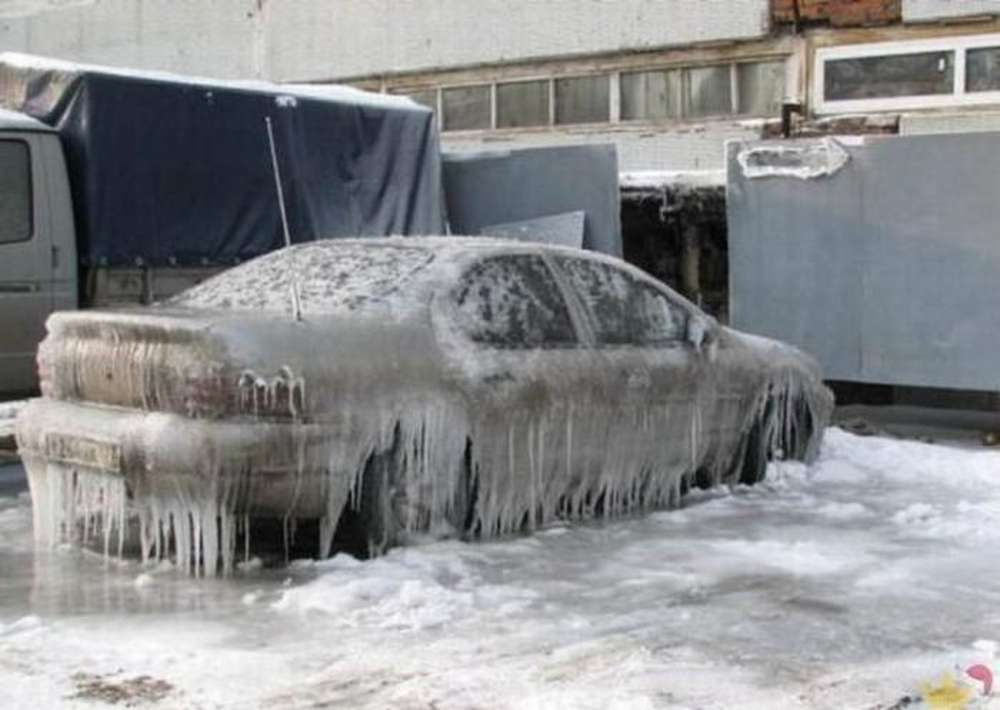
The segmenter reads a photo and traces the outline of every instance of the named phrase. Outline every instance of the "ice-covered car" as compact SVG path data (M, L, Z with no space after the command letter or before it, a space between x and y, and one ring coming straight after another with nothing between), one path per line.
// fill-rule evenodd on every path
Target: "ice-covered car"
M53 542L95 532L111 547L134 535L145 557L174 556L185 569L229 570L237 553L248 548L252 520L318 521L318 555L328 555L338 527L348 519L375 551L414 531L449 531L486 538L569 519L618 515L676 504L688 486L759 480L770 456L810 459L818 448L833 402L812 359L787 345L724 328L664 285L620 260L585 251L482 238L449 237L317 241L274 252L224 272L163 304L142 310L53 314L38 357L43 393L18 419L18 443L29 474L39 538Z

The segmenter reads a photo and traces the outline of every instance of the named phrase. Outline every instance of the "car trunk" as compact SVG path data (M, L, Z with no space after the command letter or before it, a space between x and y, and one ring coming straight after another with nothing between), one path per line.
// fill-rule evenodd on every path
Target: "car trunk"
M38 363L43 395L54 399L176 413L198 418L218 418L238 408L238 374L224 356L225 349L221 340L213 334L210 321L182 311L158 314L143 310L114 312L71 312L55 314L48 322L49 333L39 350Z

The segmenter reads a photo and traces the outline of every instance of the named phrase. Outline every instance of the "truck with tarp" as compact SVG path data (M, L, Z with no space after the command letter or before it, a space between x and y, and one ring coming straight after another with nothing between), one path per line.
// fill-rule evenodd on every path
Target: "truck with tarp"
M35 352L52 311L104 305L143 304L173 295L220 270L278 248L285 243L277 187L280 183L287 210L288 234L292 243L322 238L444 233L438 137L432 111L409 100L344 87L220 81L82 65L0 52L0 332L0 393L30 392L36 385ZM271 119L276 163L272 162L266 119Z

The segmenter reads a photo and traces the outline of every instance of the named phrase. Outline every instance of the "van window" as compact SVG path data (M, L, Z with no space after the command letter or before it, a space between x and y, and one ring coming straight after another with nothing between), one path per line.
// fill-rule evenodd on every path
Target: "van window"
M0 140L0 244L22 241L30 239L32 231L31 211L30 156L28 148L24 142L11 140Z

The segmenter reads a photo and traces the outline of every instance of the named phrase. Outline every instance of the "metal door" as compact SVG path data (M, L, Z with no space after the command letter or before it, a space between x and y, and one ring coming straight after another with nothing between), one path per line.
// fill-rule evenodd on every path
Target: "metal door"
M44 171L37 136L32 134L5 133L0 140L0 395L24 394L37 386L35 355L38 344L44 335L44 323L52 308L52 262L51 235L44 207L46 197Z

